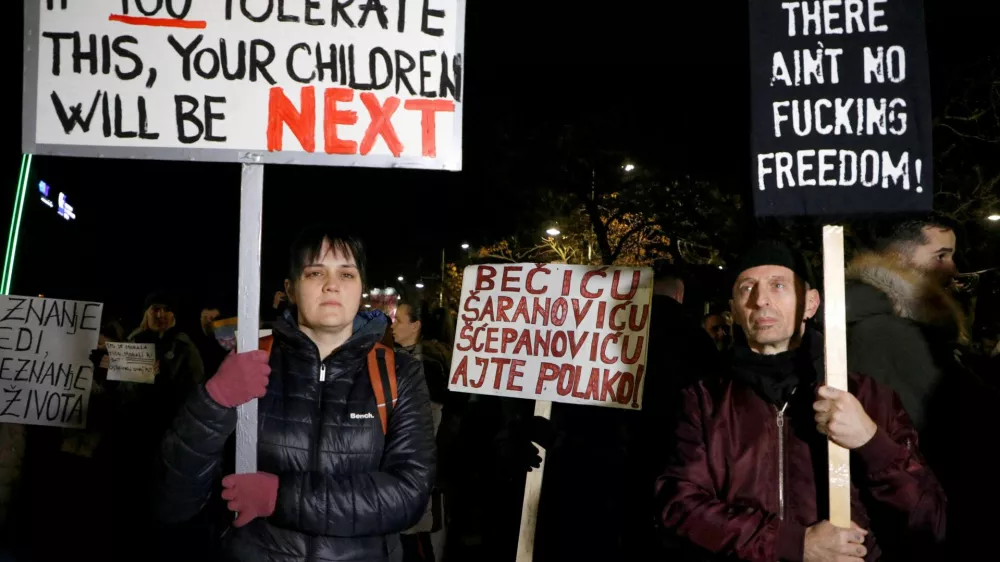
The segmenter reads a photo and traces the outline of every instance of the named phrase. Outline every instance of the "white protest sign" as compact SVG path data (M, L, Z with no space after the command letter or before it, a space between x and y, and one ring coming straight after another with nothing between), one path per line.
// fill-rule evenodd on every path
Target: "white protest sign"
M127 343L119 343L107 342L106 346L110 360L107 376L108 380L113 380L142 383L154 384L157 373L157 368L154 344Z
M238 162L243 155L255 154L255 163L461 169L463 56L465 0L209 0L27 0L25 8L24 151L37 154Z
M464 273L449 389L453 391L622 408L641 408L649 328L653 275L650 269L549 264L471 265Z
M0 422L78 428L86 426L93 370L90 354L97 347L103 304L97 303L0 295Z

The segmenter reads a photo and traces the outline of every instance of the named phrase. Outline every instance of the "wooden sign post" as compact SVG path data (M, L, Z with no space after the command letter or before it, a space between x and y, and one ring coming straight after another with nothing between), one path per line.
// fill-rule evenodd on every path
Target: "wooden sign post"
M580 265L532 264L486 264L467 267L464 272L449 386L452 391L534 400L534 415L549 419L553 402L641 410L652 301L653 274L651 269L611 266L598 268ZM531 562L534 556L537 521L547 454L539 445L542 466L526 475L516 562Z
M825 308L825 360L826 386L847 391L847 349L845 295L845 283L844 234L842 226L826 225L822 231ZM850 504L850 472L849 451L829 440L828 451L830 522L839 527L851 528Z
M822 233L823 251L826 385L847 391L847 350L844 269L844 228L830 223L833 217L924 212L932 209L932 163L930 94L922 0L904 0L867 7L865 26L855 25L840 7L816 20L806 13L805 4L750 0L752 155L754 210L758 217L826 217ZM829 443L830 522L840 527L850 528L850 451Z
M546 453L545 449L536 443L542 461L540 467L528 473L526 477L520 524L516 562L530 562L533 558L538 509L540 502L544 471L546 465L545 461ZM547 400L535 400L534 416L550 419L552 402Z

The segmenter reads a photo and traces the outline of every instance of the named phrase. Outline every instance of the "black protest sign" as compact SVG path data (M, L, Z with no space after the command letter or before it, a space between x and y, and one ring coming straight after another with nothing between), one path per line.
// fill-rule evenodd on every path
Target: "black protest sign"
M810 1L750 0L752 107L752 182L756 216L845 215L926 211L932 207L932 161L929 81L922 0L814 0Z
M0 295L0 423L14 423L79 428L85 427L94 368L90 358L91 351L97 347L103 304L96 303Z

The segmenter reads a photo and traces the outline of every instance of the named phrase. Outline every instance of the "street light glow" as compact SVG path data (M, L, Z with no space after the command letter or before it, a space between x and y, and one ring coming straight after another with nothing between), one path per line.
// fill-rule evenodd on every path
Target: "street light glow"
M996 214L991 214L986 218L990 221L1000 221L1000 215Z
M415 286L418 289L423 289L424 287L424 285L425 284L417 282Z
M461 248L464 250L468 250L470 246L468 243L463 243L462 245L461 243Z
M624 167L624 171L626 172L630 172L634 171L635 167L633 164L626 164Z
M552 236L556 236L560 235L560 231L557 228L553 227L554 228L550 228L545 232L549 235Z
M402 276L400 276L397 278L399 282L403 282L404 281L404 277Z

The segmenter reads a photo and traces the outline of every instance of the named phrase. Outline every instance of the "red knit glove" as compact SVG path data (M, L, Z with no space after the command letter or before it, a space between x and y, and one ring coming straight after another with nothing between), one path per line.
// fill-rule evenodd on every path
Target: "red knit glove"
M243 527L258 517L267 517L273 514L275 508L279 483L279 478L275 475L267 473L258 472L245 474L235 474L225 477L222 482L224 487L221 497L228 502L227 506L229 510L236 512L237 516L233 524L236 527Z
M268 364L269 356L266 351L257 350L245 353L230 353L224 361L217 372L205 385L208 393L215 402L224 407L233 408L265 395L271 370Z

